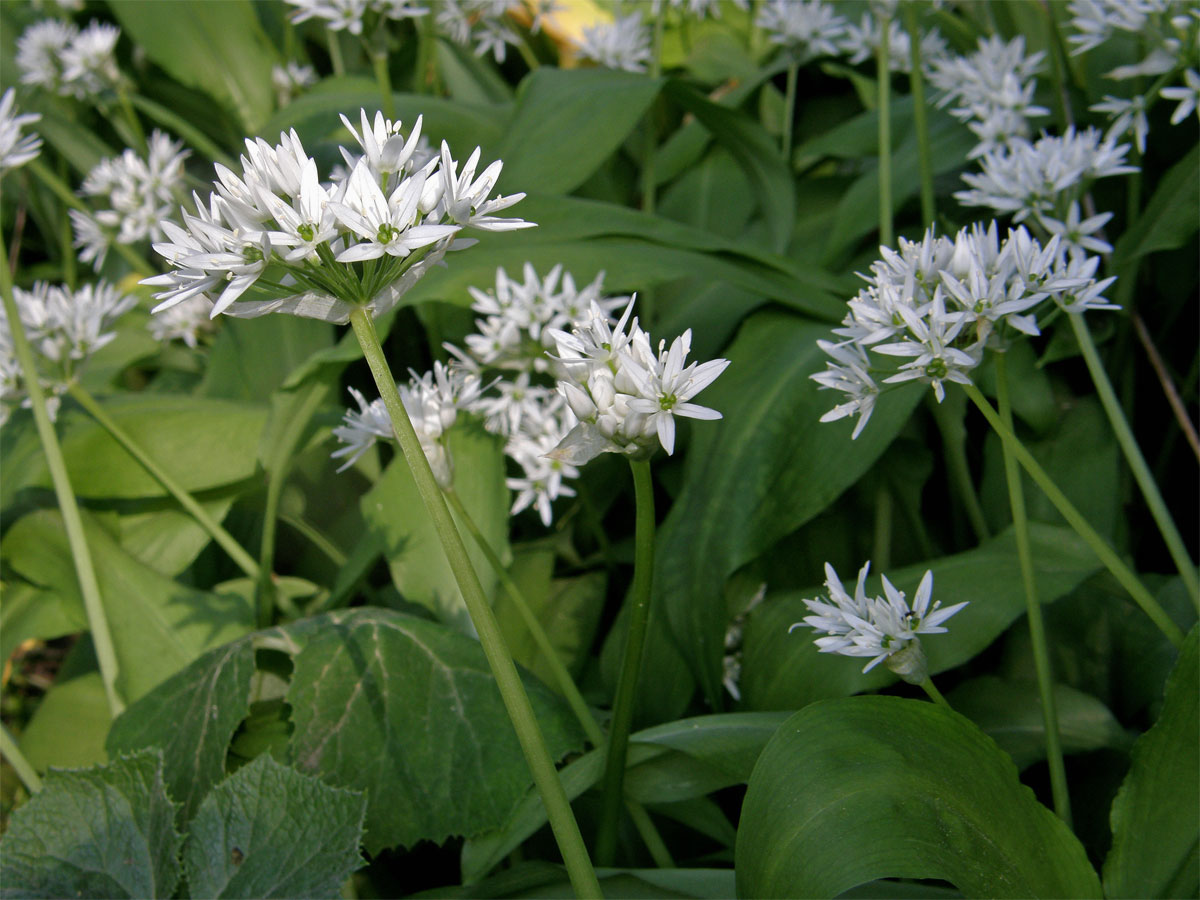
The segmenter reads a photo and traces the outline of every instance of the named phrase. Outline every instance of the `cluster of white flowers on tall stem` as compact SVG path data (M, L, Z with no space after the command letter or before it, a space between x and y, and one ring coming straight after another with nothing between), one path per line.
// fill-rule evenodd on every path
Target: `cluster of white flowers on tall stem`
M1027 138L1030 133L1029 118L1048 114L1048 110L1033 103L1037 73L1045 55L1041 52L1025 55L1024 37L1018 36L1007 43L997 36L979 38L977 51L968 56L946 55L932 60L929 81L939 90L938 107L950 106L950 114L967 125L979 139L979 143L967 156L972 158L1001 149L1013 138Z
M656 351L632 314L632 299L614 327L602 309L595 307L590 320L569 332L552 330L562 374L558 388L579 421L554 450L553 457L578 466L604 452L614 452L640 459L648 458L659 444L669 454L674 452L676 416L703 419L720 419L720 412L692 403L692 398L716 379L730 362L724 359L685 365L691 342L690 328L674 340L669 348L661 340Z
M575 41L575 49L579 57L608 68L633 72L645 72L652 56L650 27L644 22L640 11L635 10L626 15L618 16L613 22L600 22L584 27L581 34Z
M88 284L72 292L67 286L36 282L30 290L14 288L14 300L23 328L36 355L39 368L39 383L47 395L47 410L52 420L56 416L60 396L66 392L92 354L112 341L117 335L112 329L118 319L137 305L136 297L126 294L107 283ZM7 315L0 309L0 423L6 422L14 409L29 402L28 392L17 356Z
M36 134L21 135L23 127L39 120L41 116L35 113L19 114L15 105L15 90L9 87L0 98L0 176L10 170L21 166L38 156L42 145L42 139Z
M1101 296L1115 278L1096 279L1100 259L1068 247L1056 236L1043 246L1023 227L1011 230L1002 242L994 221L986 229L978 224L960 231L954 239L935 235L932 227L919 243L900 238L898 251L881 246L882 259L871 266L866 285L850 303L842 326L833 330L840 340L817 342L830 358L825 371L811 376L823 388L842 392L847 397L821 418L824 423L852 415L860 417L852 436L858 437L872 413L882 385L917 380L930 384L939 402L944 398L944 382L971 384L970 372L982 362L987 346L1002 346L1006 333L1040 334L1034 308L1047 300L1068 313L1081 313L1090 309L1116 309ZM879 356L909 359L898 370L884 365Z
M814 640L821 652L870 659L863 670L864 674L882 662L909 683L920 684L929 676L919 634L946 633L944 622L969 604L965 601L943 608L938 601L932 602L933 576L931 571L926 571L911 602L886 577L882 575L883 596L869 597L865 585L870 566L868 561L860 570L854 594L849 595L831 564L825 564L827 597L803 600L812 614L792 625L790 630L806 625L826 635Z
M481 151L477 148L460 170L443 141L439 154L418 167L416 158L422 119L406 137L400 126L377 113L372 121L364 109L361 113L361 134L345 116L341 118L363 151L344 180L330 184L320 181L316 161L308 155L294 130L282 135L278 146L247 138L240 174L218 163L216 189L205 202L196 196L196 214L182 213L183 226L168 221L161 226L169 239L153 247L173 268L143 282L160 288L156 312L200 295L214 303L210 313L252 317L280 311L344 324L357 306L378 315L393 307L407 289L448 252L474 243L456 238L463 228L498 231L532 226L530 222L493 216L525 196L491 197L503 164L498 160L477 174ZM355 156L342 147L348 164Z
M69 210L75 236L74 245L81 250L80 259L101 270L111 243L133 244L143 240L161 241L165 237L162 225L179 202L185 177L184 162L191 152L156 129L149 138L146 159L129 147L120 156L104 159L91 170L83 182L81 194L100 199L108 207L89 215L78 210Z
M119 85L121 75L117 67L114 52L121 30L114 25L94 21L83 30L70 23L47 19L28 27L17 41L16 61L22 83L36 85L58 94L83 100L94 99Z

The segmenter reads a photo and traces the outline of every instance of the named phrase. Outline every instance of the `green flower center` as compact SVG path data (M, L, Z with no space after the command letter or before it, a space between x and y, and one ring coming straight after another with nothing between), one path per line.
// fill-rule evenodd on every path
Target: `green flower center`
M945 377L949 371L945 361L939 358L933 360L927 364L924 371L927 376L934 379L940 379Z
M298 235L306 242L310 242L314 239L316 232L315 226L309 223L304 223L299 226L297 230Z
M381 244L388 244L400 235L400 231L388 223L384 223L379 226L376 241Z

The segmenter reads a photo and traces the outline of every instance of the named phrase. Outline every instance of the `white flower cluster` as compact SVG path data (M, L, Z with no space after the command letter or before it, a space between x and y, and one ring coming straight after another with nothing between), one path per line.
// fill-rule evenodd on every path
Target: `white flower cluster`
M289 61L284 65L276 65L272 67L271 78L276 94L276 102L278 107L283 107L307 88L316 83L317 76L313 66L299 64L293 61Z
M823 423L854 415L860 417L851 438L856 438L866 425L880 391L874 354L910 359L882 382L886 384L918 380L932 385L939 403L944 397L943 381L970 384L969 372L981 363L990 338L1004 325L1027 335L1039 334L1034 307L1048 298L1068 313L1117 308L1101 296L1115 278L1095 279L1100 259L1068 247L1056 235L1044 247L1022 227L1010 231L1002 243L994 221L985 229L978 225L960 231L953 240L927 231L921 243L900 239L898 252L882 246L882 260L872 264L867 284L851 302L842 326L833 331L842 340L817 342L830 358L825 371L811 376L822 388L841 391L847 398L820 418Z
M61 95L83 99L95 99L118 84L121 76L116 64L114 52L121 30L113 25L94 21L82 31L72 24L48 18L27 28L17 42L16 62L22 83L36 85Z
M882 39L882 30L879 17L871 11L862 15L857 25L852 22L847 23L845 33L839 40L839 47L849 58L849 62L856 65L874 57ZM895 72L911 72L912 67L910 34L897 18L893 16L888 19L888 36L889 70ZM946 42L935 28L921 34L920 53L923 73L928 77L934 60L944 56L947 51Z
M42 118L39 114L18 114L15 104L15 89L9 88L0 99L0 175L10 170L21 166L38 156L42 145L42 139L36 134L21 135L21 131L23 127Z
M1142 76L1153 76L1165 74L1195 55L1196 42L1200 32L1200 6L1193 0L1071 0L1068 6L1073 32L1067 39L1074 46L1073 53L1080 54L1099 46L1119 31L1134 35L1148 54L1136 64L1120 66L1106 73L1106 77L1116 80L1127 80Z
M577 288L572 275L564 272L561 264L554 267L543 280L531 264L526 262L523 272L524 282L519 282L509 277L503 268L497 270L495 288L484 291L474 287L468 289L473 299L472 309L484 316L475 322L478 332L465 338L466 354L449 344L446 348L468 364L495 368L547 372L553 361L545 354L555 346L550 336L551 330L566 330L590 317L593 302L606 314L628 303L629 296L602 297L603 272L581 289Z
M863 669L864 673L883 662L906 681L919 685L928 676L927 666L918 635L948 632L943 623L967 605L966 601L942 608L939 602L930 603L933 585L932 571L925 573L910 605L904 592L897 590L885 576L881 576L885 596L869 597L864 586L871 565L868 561L860 571L854 595L848 594L832 566L825 564L827 598L805 599L804 603L813 614L792 625L789 632L805 624L826 636L814 640L821 652L871 659Z
M476 175L481 151L477 148L460 170L443 141L439 155L418 167L415 157L420 135L421 119L406 139L399 125L376 113L373 123L363 110L360 134L347 118L341 118L363 151L360 158L341 148L351 173L340 183L321 183L315 160L307 154L294 130L282 135L277 146L248 138L239 175L218 163L216 189L205 203L196 196L196 215L183 212L183 227L167 220L162 226L169 240L153 246L172 266L172 271L143 281L160 288L156 312L198 295L214 303L211 313L253 317L280 311L344 324L357 306L378 315L393 307L408 288L447 253L475 242L455 238L464 227L495 231L532 227L532 223L493 216L522 199L524 194L490 197L503 166L498 160ZM240 299L253 286L257 297Z
M755 25L767 32L769 41L787 48L797 60L809 60L822 56L835 56L839 54L838 40L847 32L848 24L844 18L836 13L832 6L822 0L768 0L760 6Z
M634 72L644 72L651 56L650 35L649 28L643 21L641 12L636 10L627 15L617 17L612 23L602 22L584 28L581 37L575 41L576 51L581 58L608 68Z
M474 44L475 55L484 56L490 52L497 63L503 63L507 56L507 47L519 45L521 38L512 26L508 11L515 4L510 0L439 0L436 7L435 21L439 31L461 45L467 46ZM540 14L533 18L531 29L535 34L540 26Z
M690 328L672 342L669 350L661 340L655 353L649 337L632 317L632 299L615 326L611 326L609 316L596 305L589 322L575 327L571 333L555 329L549 333L557 346L561 377L558 387L579 422L552 452L551 457L579 466L603 452L615 452L639 458L649 457L659 442L669 455L674 452L675 416L703 419L721 418L720 413L689 401L721 374L730 362L724 359L684 365L691 343Z
M14 300L25 332L38 358L39 377L47 395L47 406L52 419L57 415L58 399L91 355L116 337L116 332L110 330L118 318L137 305L136 298L106 283L89 284L73 292L65 286L36 282L31 290L14 289ZM15 407L28 404L28 395L17 358L7 315L0 308L0 424L6 421Z
M1112 217L1108 212L1080 222L1077 202L1093 180L1133 172L1138 169L1125 161L1129 145L1118 145L1113 137L1105 138L1095 127L1079 131L1070 126L1063 136L1044 136L1034 143L1022 138L1010 139L1007 145L984 154L981 173L964 173L962 178L973 190L956 192L956 199L966 206L984 206L1013 215L1013 220L1018 223L1032 217L1050 234L1060 235L1064 242L1079 249L1112 250L1107 244L1088 243L1092 236Z
M459 410L469 409L478 398L481 388L478 376L461 368L435 363L433 371L418 375L414 372L409 382L399 387L401 399L439 485L449 489L453 480L452 460L444 442L446 432L455 424ZM348 468L379 439L391 439L393 435L392 421L382 399L378 398L368 404L360 391L349 388L360 409L356 412L350 409L344 414L343 425L334 429L334 436L346 445L333 453L333 457L349 457L338 471Z
M297 8L292 12L292 22L299 23L312 19L320 19L326 22L329 29L336 31L345 30L355 35L362 35L365 21L371 13L380 20L388 19L397 20L421 16L427 13L428 9L420 6L411 0L284 0L290 5Z
M941 92L936 105L943 107L952 104L950 114L966 124L979 139L979 144L967 156L972 158L1001 149L1013 137L1026 138L1030 135L1029 118L1047 114L1048 110L1033 103L1037 72L1045 54L1041 52L1026 56L1023 37L1018 36L1008 43L994 36L979 39L977 51L969 56L947 55L931 61L930 82Z
M181 142L175 142L156 129L149 138L147 158L143 159L130 147L121 156L104 159L91 170L82 184L81 192L85 195L104 199L107 207L91 215L77 210L69 210L75 236L74 245L81 250L80 259L100 271L111 243L131 244L147 239L158 241L164 238L162 222L168 219L174 206L179 202L185 177L184 160L190 155Z
M196 349L199 345L200 337L215 331L215 323L209 317L211 303L203 296L196 296L170 307L149 318L147 326L155 340L164 343L173 340L182 340L189 348Z
M702 20L711 14L715 18L720 18L720 0L666 0L667 7L698 20ZM663 6L664 0L651 0L651 16L658 16ZM733 0L734 4L745 10L748 6L748 0Z

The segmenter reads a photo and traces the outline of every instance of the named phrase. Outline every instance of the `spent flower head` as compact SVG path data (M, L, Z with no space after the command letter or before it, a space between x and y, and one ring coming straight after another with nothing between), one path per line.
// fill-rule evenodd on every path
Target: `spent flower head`
M933 576L931 571L926 571L911 602L886 577L882 575L883 596L870 596L865 585L870 565L868 561L860 571L853 596L847 592L833 567L827 562L825 566L827 596L803 600L812 614L791 626L789 632L805 625L825 635L814 640L821 652L871 659L863 669L864 674L882 662L907 682L917 684L925 680L929 673L918 635L944 633L949 630L942 624L967 605L966 601L942 608L939 601L932 601Z

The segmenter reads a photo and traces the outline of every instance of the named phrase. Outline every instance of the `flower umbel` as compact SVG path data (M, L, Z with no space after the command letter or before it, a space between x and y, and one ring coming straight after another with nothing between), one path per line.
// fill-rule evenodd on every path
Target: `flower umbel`
M967 605L966 601L942 608L939 602L931 602L933 576L931 571L926 571L911 602L882 575L883 596L869 597L865 585L870 565L868 561L860 571L853 596L848 593L831 564L825 564L827 597L803 600L813 614L790 626L789 632L805 624L826 635L814 640L821 652L871 659L863 669L864 673L883 662L906 681L916 684L924 681L928 674L918 635L947 632L943 623Z

